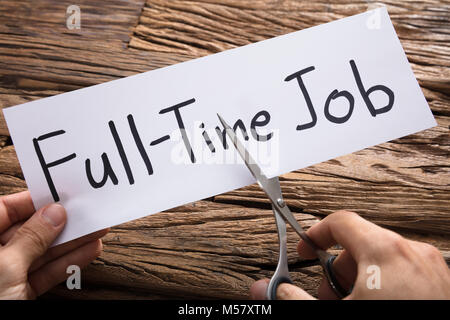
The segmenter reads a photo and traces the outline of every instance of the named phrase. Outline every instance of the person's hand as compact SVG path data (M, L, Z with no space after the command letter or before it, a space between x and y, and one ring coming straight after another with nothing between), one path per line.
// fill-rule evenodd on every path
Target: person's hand
M44 293L68 277L66 270L69 265L76 265L82 268L98 257L102 249L102 244L100 238L106 234L109 230L102 230L80 238L49 249L52 243L63 229L67 218L65 210L60 204L51 204L35 212L29 192L25 191L20 193L8 195L0 198L0 299L32 299Z
M405 239L396 233L382 228L364 219L352 212L341 211L331 214L310 228L307 232L308 236L321 248L326 249L336 244L340 244L344 249L335 261L333 267L341 284L347 289L354 285L352 293L344 299L450 299L450 272L448 267L439 251L431 245L424 243ZM315 299L303 290L291 284L281 284L277 290L277 298L282 299ZM250 296L254 299L265 299L268 280L264 279L254 283L250 290ZM338 299L324 278L318 290L318 299ZM300 256L306 259L316 258L314 251L303 241L299 241L298 252ZM369 284L376 268L380 271L380 288L378 289Z

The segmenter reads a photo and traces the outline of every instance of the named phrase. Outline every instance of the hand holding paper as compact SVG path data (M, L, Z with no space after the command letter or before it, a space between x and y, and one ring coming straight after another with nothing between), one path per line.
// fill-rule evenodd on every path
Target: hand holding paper
M78 268L83 268L98 257L102 248L101 238L106 234L107 230L102 230L55 247L49 248L52 243L64 228L67 217L66 212L60 204L51 204L35 211L29 192L26 191L1 197L0 216L0 300L32 299L44 293L62 281L67 278L67 268L74 265Z

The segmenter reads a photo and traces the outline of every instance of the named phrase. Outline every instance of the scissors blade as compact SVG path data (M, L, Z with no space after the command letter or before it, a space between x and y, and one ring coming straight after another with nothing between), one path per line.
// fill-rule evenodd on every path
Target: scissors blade
M254 159L252 158L250 154L240 141L239 141L235 132L225 121L218 113L217 115L223 126L228 136L231 140L233 144L236 148L239 154L250 171L255 178L262 189L265 189L265 185L267 185L269 179L265 176L261 169Z
M244 161L244 162L260 186L271 201L273 206L294 229L299 235L303 239L309 243L313 248L317 248L306 235L303 229L297 221L290 210L285 204L282 198L281 189L279 182L278 177L268 179L254 159L251 156L247 150L239 140L235 132L224 120L218 113L217 115L223 126L228 136L232 141L238 152Z
M222 124L225 129L226 133L236 148L239 154L250 171L255 178L259 185L261 187L277 210L280 211L282 210L282 201L281 186L280 188L278 177L267 178L257 163L252 157L248 151L240 141L237 137L235 132L225 121L218 113L217 115ZM283 216L287 213L285 209L284 212L280 212ZM286 220L290 218L285 217ZM285 208L289 211L287 207Z

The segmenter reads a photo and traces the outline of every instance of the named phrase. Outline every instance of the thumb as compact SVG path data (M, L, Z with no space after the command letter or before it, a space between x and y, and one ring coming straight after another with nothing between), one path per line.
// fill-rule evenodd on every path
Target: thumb
M269 279L263 279L259 280L254 283L253 284L250 289L250 298L253 300L266 300L267 298L266 294L267 292L267 288L269 283Z
M19 258L22 266L28 270L34 260L43 255L63 229L67 219L66 211L62 205L54 203L47 206L39 210L17 230L13 236L4 248L13 252L15 256Z
M284 300L315 300L315 298L310 295L302 289L298 287L291 284L285 283L281 283L277 289L277 299Z

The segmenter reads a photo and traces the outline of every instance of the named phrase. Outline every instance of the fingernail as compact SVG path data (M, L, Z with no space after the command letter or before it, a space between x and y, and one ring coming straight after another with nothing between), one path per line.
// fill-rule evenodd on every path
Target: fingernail
M66 219L66 214L65 210L63 206L55 203L50 205L46 208L44 210L42 214L43 218L46 220L55 227L56 227L62 224Z

